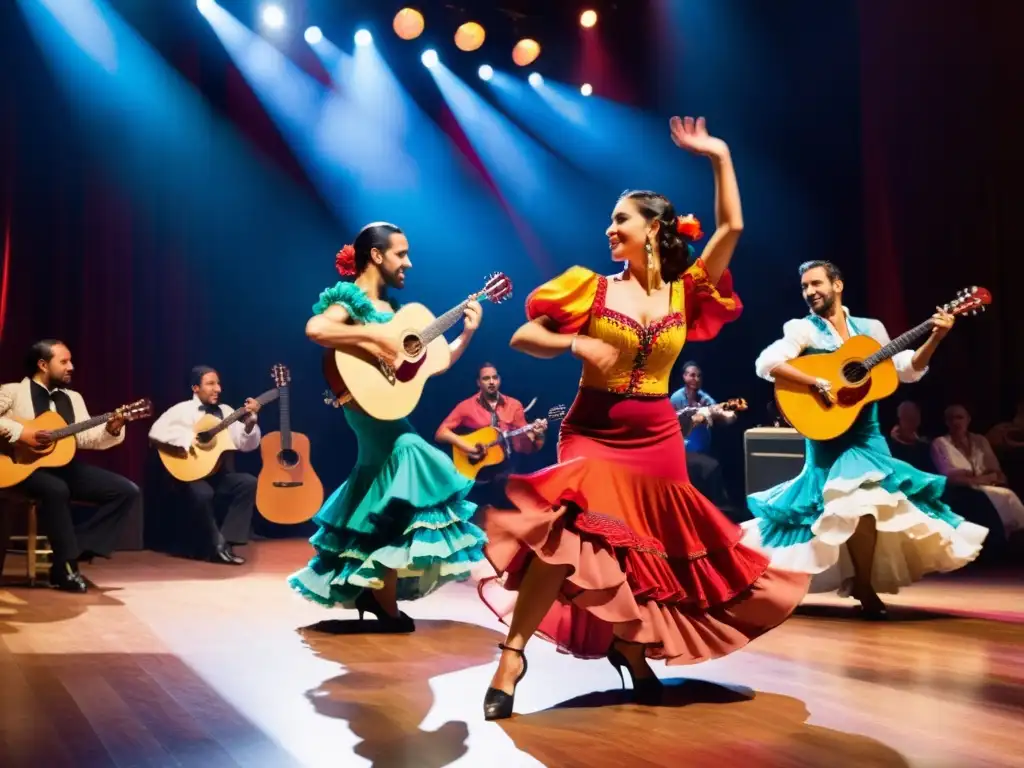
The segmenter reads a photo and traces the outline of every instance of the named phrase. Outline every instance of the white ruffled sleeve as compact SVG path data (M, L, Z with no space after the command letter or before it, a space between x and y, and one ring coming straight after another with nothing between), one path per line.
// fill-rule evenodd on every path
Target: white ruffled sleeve
M904 383L913 383L918 381L927 373L928 368L918 371L912 365L914 350L905 350L894 355L892 359L900 381ZM871 320L871 336L883 346L890 342L890 338L883 324L877 320Z
M775 368L796 358L810 345L810 324L804 319L795 319L785 323L783 327L783 337L774 342L761 352L755 363L755 371L758 376L768 381L773 382L772 372Z

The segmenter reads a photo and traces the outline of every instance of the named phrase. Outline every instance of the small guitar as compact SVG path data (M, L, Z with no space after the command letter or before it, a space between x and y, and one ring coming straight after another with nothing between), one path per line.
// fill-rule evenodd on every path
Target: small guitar
M831 440L844 434L854 423L865 406L891 395L899 385L898 375L891 359L894 355L909 348L915 341L931 332L933 322L929 319L883 346L869 336L854 335L838 349L830 353L805 355L788 363L809 376L825 379L832 383L831 393L823 394L818 389L777 377L775 384L775 397L779 410L795 429L809 439L818 441ZM957 298L944 306L943 310L955 316L978 313L991 303L993 297L986 288L973 287L959 292Z
M165 467L172 476L183 482L192 482L211 476L219 467L224 453L236 449L231 437L226 431L229 426L243 418L247 412L243 406L222 419L218 419L213 413L202 416L193 428L196 438L188 450L161 445L157 446L159 456ZM275 388L259 395L256 399L262 406L277 399L280 392Z
M705 407L712 411L732 411L737 412L746 411L748 407L746 399L731 399L726 401L709 406L694 405L676 409L675 413L677 417L688 414L693 414Z
M272 369L272 377L280 394L280 431L263 435L260 446L262 461L262 468L258 477L256 497L256 506L263 517L275 523L295 524L307 521L315 515L323 503L323 487L310 462L310 442L306 435L292 431L290 424L290 370L282 364L275 364Z
M507 459L507 451L511 449L511 438L534 430L532 423L512 430L501 432L495 427L488 426L462 436L466 441L472 443L481 455L475 456L462 450L456 446L452 446L452 460L458 472L467 478L475 480L483 468L498 465ZM557 422L565 417L568 409L563 405L558 405L549 410L546 418L549 424Z
M77 441L66 439L105 423L117 415L127 422L152 416L152 403L147 399L141 399L110 412L68 425L56 412L48 411L29 421L11 417L29 429L47 431L51 433L52 442L45 446L30 446L22 444L0 445L0 488L12 487L25 480L37 469L44 467L51 468L65 466L75 457Z
M353 400L365 413L378 420L396 420L408 416L419 402L427 379L450 366L451 352L443 334L459 320L470 301L485 298L496 304L511 296L512 282L502 272L489 277L482 289L436 319L422 304L407 304L397 311L393 319L382 325L398 344L402 351L397 361L392 365L369 353L356 348L326 351L322 367L334 399L326 402L338 406Z

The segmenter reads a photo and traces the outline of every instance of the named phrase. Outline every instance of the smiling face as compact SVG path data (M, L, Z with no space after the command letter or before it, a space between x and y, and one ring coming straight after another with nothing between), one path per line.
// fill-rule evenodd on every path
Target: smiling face
M694 365L690 365L685 370L683 374L683 378L686 388L692 391L697 391L701 388L702 382L702 373L700 368Z
M841 302L841 297L843 286L842 280L838 279L834 281L829 278L826 268L818 266L807 270L801 277L801 288L802 294L811 311L818 315L828 315L836 304L837 301Z
M656 241L659 221L649 222L640 211L633 199L625 197L619 200L612 214L610 226L606 230L612 259L618 262L635 261L646 257L645 244L649 241Z
M386 284L397 289L403 288L405 281L405 272L413 266L409 257L409 244L405 235L400 233L392 233L389 237L389 243L387 249L382 252L377 249L373 250L372 257Z

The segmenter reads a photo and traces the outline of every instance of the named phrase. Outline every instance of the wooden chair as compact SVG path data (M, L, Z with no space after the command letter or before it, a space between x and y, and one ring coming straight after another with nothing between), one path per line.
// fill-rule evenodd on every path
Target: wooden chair
M26 559L26 573L28 586L35 586L41 570L44 576L50 567L52 552L46 537L39 535L37 521L37 503L35 499L10 489L0 489L0 576L2 576L7 553L24 555ZM13 519L17 509L25 509L27 513L25 535L12 535ZM11 548L12 542L24 542L24 548Z

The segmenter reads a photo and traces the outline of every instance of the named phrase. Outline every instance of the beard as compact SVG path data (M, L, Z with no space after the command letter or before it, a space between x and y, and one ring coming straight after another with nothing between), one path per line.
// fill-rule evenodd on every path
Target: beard
M815 307L810 300L807 302L809 307L813 313L822 316L828 315L831 312L835 305L835 293L830 293L823 297L820 307L816 308Z

